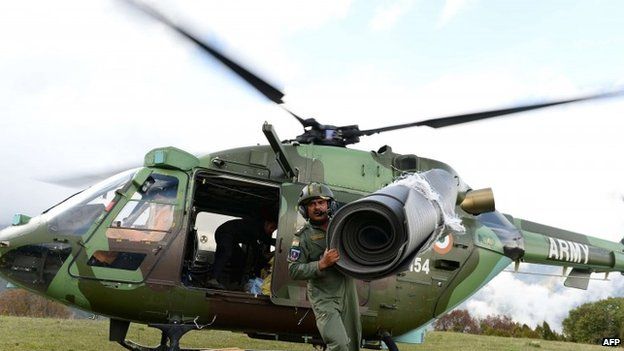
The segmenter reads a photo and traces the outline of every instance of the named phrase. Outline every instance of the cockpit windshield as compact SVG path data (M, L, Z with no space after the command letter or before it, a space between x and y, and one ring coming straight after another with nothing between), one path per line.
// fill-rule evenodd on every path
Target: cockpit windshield
M134 176L138 170L138 167L115 175L97 184L70 198L50 209L47 213L49 215L48 228L49 232L70 235L83 235L93 224L98 217L106 211L115 197L115 191L125 186Z

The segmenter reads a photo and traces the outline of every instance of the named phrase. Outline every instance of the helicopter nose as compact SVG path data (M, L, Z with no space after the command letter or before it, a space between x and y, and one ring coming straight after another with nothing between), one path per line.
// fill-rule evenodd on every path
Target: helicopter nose
M32 234L39 231L41 226L41 220L39 217L31 218L27 216L18 214L14 217L12 225L1 230L0 231L0 256L3 256L7 252L17 247L19 247L32 242Z
M2 256L8 247L8 241L4 240L4 238L9 236L8 233L8 228L11 228L9 227L5 228L0 230L0 257Z
M71 252L71 245L51 238L46 221L40 216L33 218L23 216L13 220L13 225L0 230L0 276L13 283L31 290L45 292L52 280Z

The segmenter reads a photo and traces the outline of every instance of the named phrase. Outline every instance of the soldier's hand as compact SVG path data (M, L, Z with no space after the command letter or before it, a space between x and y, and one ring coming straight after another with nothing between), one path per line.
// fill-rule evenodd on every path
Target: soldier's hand
M338 251L335 249L326 249L318 264L320 270L323 270L334 265L340 258Z

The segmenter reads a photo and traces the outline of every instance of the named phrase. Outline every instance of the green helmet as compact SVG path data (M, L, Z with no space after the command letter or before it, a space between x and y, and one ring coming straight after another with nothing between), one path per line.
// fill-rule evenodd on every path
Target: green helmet
M319 198L324 199L328 201L328 214L331 216L336 209L336 204L332 190L327 186L321 183L316 182L312 182L305 186L303 188L300 194L298 203L299 207L299 211L302 216L307 219L308 218L307 213L306 206L309 201L313 199Z

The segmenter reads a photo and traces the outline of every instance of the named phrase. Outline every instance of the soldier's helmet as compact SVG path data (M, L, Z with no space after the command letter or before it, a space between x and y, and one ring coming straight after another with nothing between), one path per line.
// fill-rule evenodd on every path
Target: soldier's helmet
M333 191L329 187L324 184L316 182L312 182L304 187L299 195L299 199L298 203L299 207L299 212L304 218L308 218L306 206L308 202L314 199L320 198L328 201L328 215L331 217L336 210L337 205L334 196Z

